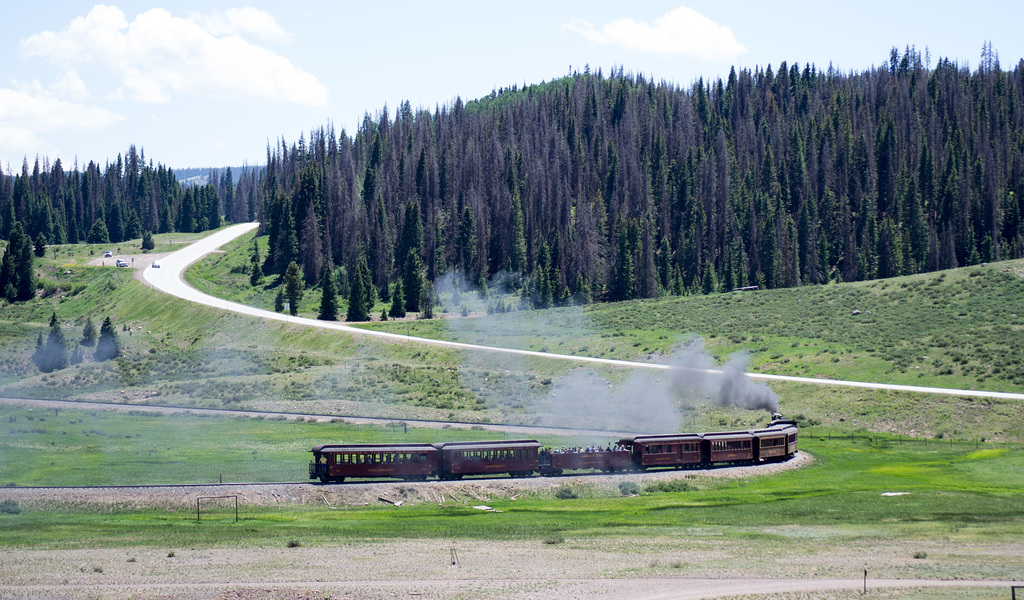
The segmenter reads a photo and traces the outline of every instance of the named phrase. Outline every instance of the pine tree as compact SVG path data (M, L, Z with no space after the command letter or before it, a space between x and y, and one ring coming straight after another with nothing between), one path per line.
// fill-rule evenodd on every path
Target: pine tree
M96 361L106 361L120 356L121 352L120 341L109 316L106 317L101 325L99 338L97 342L96 349L94 356Z
M250 258L251 267L250 268L250 276L249 280L252 287L258 286L261 282L263 278L262 263L257 239L254 236L252 251Z
M320 311L317 319L329 321L336 321L338 316L338 302L335 278L333 270L329 264L323 264L320 282L320 286L322 291Z
M83 336L80 342L79 342L81 346L90 347L94 347L97 341L96 337L97 333L95 326L90 317L87 317L87 320L83 328Z
M50 329L45 344L42 343L41 333L37 341L36 351L33 360L41 372L49 373L55 370L66 368L69 363L69 354L65 338L54 311L50 320Z
M298 311L298 306L304 294L305 288L299 266L294 261L288 265L285 271L283 279L284 291L285 297L289 304L289 313L294 316Z
M404 305L407 312L416 312L420 310L421 297L424 281L423 269L418 250L414 248L410 248L405 260L405 266L403 280L403 290L405 297Z
M434 318L434 309L435 301L433 285L428 280L424 286L422 297L421 309L419 317L422 319L430 319Z
M0 263L0 292L8 301L24 301L34 297L36 289L36 279L34 267L34 256L31 239L25 232L21 222L16 222L11 231L7 248Z
M143 251L147 251L155 249L155 243L153 238L153 234L148 230L143 232L142 237L141 248Z
M527 268L527 255L525 231L523 213L518 192L513 194L512 222L511 238L512 244L512 249L509 266L510 270L515 273L524 273Z
M360 256L350 284L349 304L345 321L370 321L370 312L375 302L375 294L369 269L365 256Z
M284 311L285 298L284 291L283 287L278 287L277 293L275 297L274 306L274 310L279 313Z
M35 256L41 258L45 256L45 252L47 243L47 239L45 234L40 233L35 239L34 248L34 252Z
M105 244L110 242L107 226L102 217L100 217L94 221L87 237L88 243L95 244Z
M392 303L388 315L394 318L402 318L406 316L405 299L402 280L397 280L394 285L394 289L392 295Z

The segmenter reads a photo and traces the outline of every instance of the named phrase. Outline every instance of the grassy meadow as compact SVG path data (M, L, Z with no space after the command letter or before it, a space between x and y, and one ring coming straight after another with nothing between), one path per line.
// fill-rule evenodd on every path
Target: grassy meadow
M662 373L426 347L412 342L384 342L237 316L164 296L134 279L131 271L97 264L106 246L52 246L37 264L44 295L35 302L3 306L0 321L0 396L338 415L333 419L231 417L194 413L154 414L140 410L46 409L13 400L0 402L0 486L303 481L311 445L334 441L388 442L494 438L496 434L463 424L455 431L351 425L342 415L375 416L401 420L432 419L623 429L641 421L698 430L744 427L765 422L765 413L718 406L703 396L677 398L672 421L643 402L675 389ZM645 568L609 576L849 576L817 558L843 556L851 565L885 547L886 561L872 571L878 577L1014 578L1024 571L1020 540L1024 530L1024 410L1019 402L827 387L772 382L783 412L801 423L801 449L815 457L810 467L736 480L690 475L621 489L572 477L542 489L489 499L500 513L476 511L467 503L412 502L403 506L243 506L240 524L224 513L197 524L190 510L24 506L0 513L0 549L128 548L128 552L218 547L309 547L433 540L441 545L506 540L582 553L602 548L631 554L645 538L660 544ZM1023 392L1024 260L891 280L493 314L486 308L512 299L496 293L443 292L436 319L377 322L363 326L415 335L569 354L656 361L671 361L678 345L698 342L719 365L738 352L748 353L751 370L766 373ZM55 310L69 340L78 340L87 316L97 325L109 315L117 327L125 354L107 363L86 362L42 375L30 361L35 342ZM271 309L275 285L251 289L246 271L251 235L191 267L188 281L208 293ZM787 556L786 567L767 566L759 550L769 544ZM176 249L189 235L157 235L158 250ZM311 290L302 301L300 314L314 317L320 296ZM984 594L942 591L928 597L991 597ZM601 441L539 436L547 444ZM117 248L118 254L139 253L138 242Z
M699 394L681 399L664 374L607 367L581 366L569 362L427 347L411 342L386 342L247 318L189 304L154 291L131 277L131 270L98 265L104 246L55 246L37 264L44 296L34 303L5 304L0 326L0 395L384 417L577 426L625 430L648 423L713 428L762 422L765 415L717 405ZM802 376L1022 392L1024 388L1024 261L1005 262L883 281L662 299L488 315L486 306L512 302L493 290L485 299L475 292L442 292L436 319L375 322L366 326L412 335L500 345L555 353L667 362L681 344L698 344L719 365L738 353L747 355L752 371ZM805 425L818 425L840 431L878 431L910 436L1013 442L1024 440L1024 411L1017 402L774 383L782 411ZM55 310L69 340L79 340L86 316L96 324L109 315L119 330L125 354L117 361L84 363L49 374L40 374L30 360L36 340ZM208 293L271 309L276 288L271 278L254 290L247 282L251 233L193 266L186 278ZM641 402L653 390L676 404L670 420ZM156 236L158 250L171 250L196 236L169 234ZM314 316L320 299L316 290L305 293L299 314ZM120 254L140 252L136 242L113 249Z
M499 513L474 510L477 500L459 503L412 502L403 506L242 506L238 524L229 510L215 510L199 524L190 509L151 508L107 510L86 505L70 506L58 511L26 506L17 514L0 514L0 547L38 550L124 547L132 551L213 547L284 547L288 544L317 547L410 540L515 541L584 551L590 547L616 548L629 553L639 539L660 540L650 569L700 574L723 566L711 558L725 551L734 561L725 570L758 569L757 549L769 545L795 557L886 547L901 559L872 568L874 576L909 577L1014 578L1024 566L1024 555L998 550L1016 546L1024 533L1024 481L1018 475L1024 466L1024 451L1009 445L903 441L891 435L812 436L805 432L800 446L815 457L811 466L767 476L733 479L687 474L630 488L589 483L586 478L567 477L544 488L486 500ZM62 440L50 451L40 436L32 453L14 456L26 462L22 471L53 483L77 483L80 471L110 481L136 477L164 464L163 481L217 480L217 473L233 467L238 476L259 480L304 474L306 445L329 430L354 440L432 439L439 432L411 429L405 434L378 427L354 427L343 424L125 413L119 417L103 411L51 413L42 423L37 409L32 424L56 428L47 434ZM707 564L653 564L677 551L708 551ZM8 426L4 454L30 445L31 433L12 433ZM80 455L78 470L47 468L46 460ZM89 437L64 440L62 419L77 421L66 426L88 427ZM31 408L5 405L5 414L25 415ZM466 439L487 434L469 429L457 434Z

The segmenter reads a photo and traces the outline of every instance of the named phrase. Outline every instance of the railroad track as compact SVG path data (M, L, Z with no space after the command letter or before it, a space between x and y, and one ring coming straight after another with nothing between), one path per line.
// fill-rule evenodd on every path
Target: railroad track
M275 417L295 418L340 419L356 424L372 424L390 426L405 423L427 428L437 428L457 426L482 428L488 430L503 432L517 432L541 434L597 436L606 436L610 437L632 435L638 432L589 429L577 429L565 427L521 424L485 423L458 421L442 421L413 418L368 417L353 415L230 409L167 404L139 404L44 398L0 397L0 403L11 403L32 404L38 406L80 408L107 410L136 410L154 412L189 412L230 416Z

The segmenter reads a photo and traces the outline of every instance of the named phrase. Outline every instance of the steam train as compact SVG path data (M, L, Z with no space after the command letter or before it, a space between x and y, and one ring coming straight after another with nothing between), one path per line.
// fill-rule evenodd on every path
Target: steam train
M527 477L538 473L543 476L556 476L568 471L594 470L608 472L642 471L654 468L698 468L719 465L735 465L787 460L797 454L797 424L776 414L765 428L727 432L642 435L621 438L616 444L600 448L545 448L535 440L527 440L401 444L325 444L312 447L313 459L309 465L309 479L318 479L323 483L340 483L349 478L395 478L410 481L422 481L432 477L442 480L456 480L468 476L496 476Z

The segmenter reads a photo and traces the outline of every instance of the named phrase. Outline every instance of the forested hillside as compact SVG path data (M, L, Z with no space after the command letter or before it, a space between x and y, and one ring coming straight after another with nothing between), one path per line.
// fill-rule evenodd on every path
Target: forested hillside
M582 73L541 85L500 90L481 100L413 113L408 103L365 120L353 136L322 128L293 145L268 149L266 222L276 271L294 260L305 265L307 280L314 281L323 257L351 266L364 254L378 290L399 279L407 249L415 246L430 279L455 270L477 284L502 271L530 274L528 283L556 301L584 290L610 300L755 285L781 287L892 276L1021 256L1024 171L1024 61L1004 72L988 47L974 72L944 58L930 70L916 51L892 52L890 64L854 75L789 64L731 73L726 80L700 81L685 89L623 73Z
M431 281L451 272L480 287L500 273L537 306L591 299L617 300L666 294L705 293L750 285L773 288L887 277L1022 256L1024 199L1024 59L1005 72L990 47L985 47L976 70L942 58L934 65L915 50L892 51L888 63L856 74L789 63L731 72L725 80L697 81L685 88L617 70L578 73L548 83L498 90L479 100L416 111L407 103L365 118L355 132L337 132L328 124L289 144L283 138L268 147L266 168L238 174L236 188L221 182L182 190L168 169L149 165L131 149L123 163L64 172L59 162L3 178L0 188L0 225L5 238L17 219L31 236L66 242L84 241L101 221L112 240L138 236L141 231L201 230L228 221L260 220L271 249L263 270L281 275L295 261L310 286L320 280L326 264L344 268L346 282L368 275L384 299L403 281L406 305L417 305L408 288L424 275Z
M232 176L230 167L223 174L217 169L208 169L209 183L202 186L180 185L173 170L162 165L147 164L145 155L131 145L124 156L118 155L116 162L103 167L91 161L82 170L77 163L69 171L59 158L51 164L47 159L36 158L31 167L26 159L19 174L0 174L0 235L7 240L15 222L20 222L32 240L44 239L44 244L89 243L115 243L140 237L143 232L162 233L176 231L197 232L220 227L222 219L242 222L254 219L258 203L258 169L249 169L237 175L237 185L231 187Z

